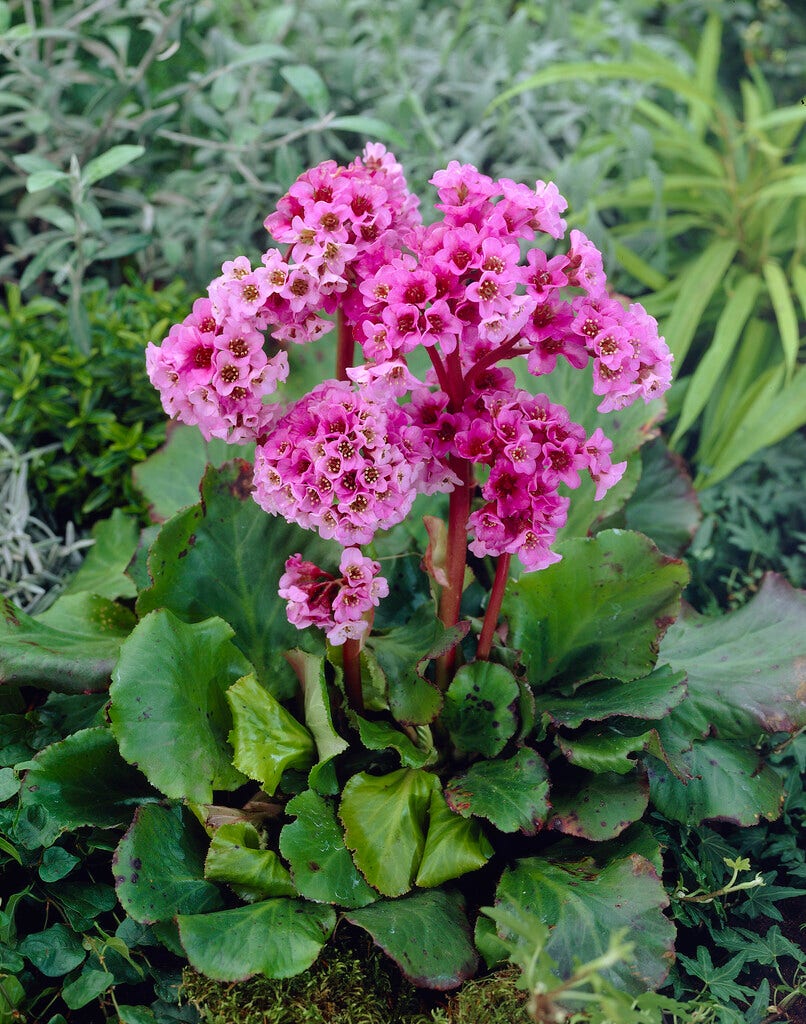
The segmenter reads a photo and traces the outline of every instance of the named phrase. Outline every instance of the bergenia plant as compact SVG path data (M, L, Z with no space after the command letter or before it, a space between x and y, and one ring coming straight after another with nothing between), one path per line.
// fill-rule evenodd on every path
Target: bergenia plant
M235 257L162 343L147 350L148 371L171 417L199 428L212 449L233 441L235 458L204 470L194 460L195 429L180 428L136 476L161 526L151 538L115 518L67 592L38 620L7 604L0 625L0 679L68 694L46 720L79 724L25 763L19 842L46 845L70 828L121 829L113 860L116 897L131 922L116 934L164 944L211 978L284 977L309 969L335 929L364 929L415 984L443 990L509 958L533 962L519 935L545 937L541 964L570 980L581 963L607 964L608 979L629 993L656 988L669 974L675 934L659 844L647 808L685 825L725 818L745 826L780 813L783 781L763 758L765 738L806 726L802 689L806 596L773 577L743 609L713 621L680 609L687 567L642 534L615 526L663 518L668 540L677 514L693 507L673 460L651 462L637 489L642 445L656 430L670 376L670 354L646 310L610 294L596 247L577 230L563 243L565 202L551 184L521 185L454 163L435 175L437 220L424 225L396 160L377 144L347 168L329 161L301 175L265 222L277 243L259 260ZM614 963L609 939L627 930L631 953Z
M626 306L609 292L600 253L580 231L571 231L568 249L553 244L565 235L565 202L554 185L539 181L532 187L490 177L455 161L433 177L441 218L425 226L397 161L377 143L346 168L328 161L301 175L264 224L284 251L270 247L256 267L244 256L227 263L187 319L147 353L148 371L169 415L200 428L206 438L256 442L253 497L263 509L338 542L345 550L340 586L332 575L291 553L281 587L292 623L323 628L331 644L344 644L343 665L351 705L363 709L358 653L379 600L389 590L376 564L357 550L407 517L418 494L450 493L444 560L438 574L440 620L448 630L459 624L468 553L497 558L496 571L474 659L489 659L513 554L527 571L541 570L561 558L552 547L582 473L591 474L599 500L622 476L627 462L612 463L613 444L599 427L590 434L560 405L518 384L517 366L538 379L553 372L559 358L580 370L593 363L593 388L601 413L660 396L669 387L671 356L652 319L638 302ZM289 375L289 347L307 344L334 328L334 376L291 405L265 401ZM457 653L453 647L441 657L436 676L443 690L452 680ZM426 354L428 371L418 378L408 364ZM550 242L552 256L536 242Z

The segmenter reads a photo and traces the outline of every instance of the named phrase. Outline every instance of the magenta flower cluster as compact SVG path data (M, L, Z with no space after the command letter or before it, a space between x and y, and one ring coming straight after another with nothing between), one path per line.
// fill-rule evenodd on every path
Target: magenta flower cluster
M476 555L517 554L527 569L539 569L558 559L550 548L567 516L569 498L560 488L578 488L582 472L594 479L597 500L620 478L626 463L612 463L612 445L600 428L589 435L562 407L517 386L511 361L520 361L535 378L552 372L560 357L579 370L592 363L592 386L602 412L621 409L639 397L647 401L663 393L671 381L671 356L652 319L638 302L626 306L609 292L599 251L580 231L572 230L566 251L555 244L565 235L565 202L554 185L538 180L532 188L505 178L497 181L455 160L433 176L440 219L424 226L399 164L380 144L369 144L361 157L345 168L329 160L301 175L264 223L284 251L270 247L256 268L243 256L227 263L187 319L147 353L148 371L170 416L199 426L206 437L257 441L253 496L263 508L352 548L406 518L416 495L473 486L474 466L484 467L466 525ZM265 401L288 376L288 344L313 341L331 328L333 313L352 343L359 345L364 362L345 371L351 381L326 381L290 406ZM287 575L296 579L294 620L302 624L322 573L292 559ZM431 368L418 380L406 361L416 349L426 352Z
M311 625L324 630L330 643L340 645L349 639L360 640L370 627L370 613L388 593L388 582L379 575L380 564L362 555L358 548L350 547L343 551L339 567L340 577L334 577L297 553L286 561L285 572L280 579L279 596L287 601L288 620L301 629Z

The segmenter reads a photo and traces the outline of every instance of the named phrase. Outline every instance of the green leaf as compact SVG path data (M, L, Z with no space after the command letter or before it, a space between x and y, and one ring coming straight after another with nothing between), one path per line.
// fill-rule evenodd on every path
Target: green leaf
M738 250L738 243L731 239L719 239L710 243L700 256L682 273L680 290L671 313L664 325L664 334L678 366L682 365L707 306L723 279Z
M757 275L747 274L737 281L721 313L711 342L705 354L700 360L688 386L679 419L670 442L673 447L696 420L710 398L734 350L755 305L761 282Z
M21 791L21 806L45 809L57 833L89 825L105 829L129 823L136 806L144 800L156 797L139 771L121 758L113 736L106 727L95 727L75 732L62 741L52 744L40 753L26 773Z
M763 265L763 272L775 313L788 374L791 377L796 365L800 342L799 337L797 315L787 279L779 264L773 260L766 260Z
M58 183L69 179L69 175L65 172L58 170L42 170L31 173L26 180L26 190L30 193L35 193L49 188Z
M311 734L265 689L258 682L253 672L241 678L227 690L226 696L232 712L233 726L229 739L235 751L233 764L249 778L257 780L268 795L274 795L285 768L307 769L315 762L315 746Z
M128 610L104 598L85 594L63 595L45 612L35 618L27 615L14 606L8 599L0 598L0 682L15 685L33 685L39 688L64 693L82 693L106 689L123 638L130 632L135 620Z
M186 809L147 805L139 809L131 826L119 843L113 859L116 892L123 907L135 921L148 924L171 920L178 913L200 913L220 907L222 902L218 888L204 878L206 836L190 813Z
M626 857L614 859L600 868L590 859L558 862L538 857L518 861L515 867L505 871L496 893L496 907L518 914L525 912L533 914L551 929L546 950L556 963L561 979L570 977L578 964L596 959L606 951L611 933L626 928L631 936L639 937L631 958L601 972L617 987L633 994L656 988L664 981L673 957L674 927L661 912L668 904L668 897L654 867L644 856L633 854ZM506 937L506 931L499 928L498 935Z
M18 793L21 785L20 780L12 767L7 766L0 769L0 803L9 800ZM0 725L2 721L0 718Z
M15 1024L21 1018L16 1008L21 1005L26 996L25 990L16 977L0 975L0 1024Z
M553 813L547 826L578 838L601 842L614 838L643 816L648 804L649 788L645 775L635 770L630 774L601 773L578 777L575 773L573 785L551 790Z
M455 631L445 630L430 605L423 605L417 609L407 624L387 630L383 635L372 635L366 645L374 656L384 675L388 690L389 703L393 716L400 722L406 724L428 724L436 717L442 706L443 696L435 685L424 678L423 673L427 662L455 644L461 638Z
M692 739L703 735L713 728L721 739L755 739L759 733L794 732L806 726L806 694L803 681L803 666L806 661L806 593L793 589L783 577L768 573L759 591L745 606L719 618L705 618L686 606L683 616L668 632L661 645L660 660L678 670L687 669L689 697L673 714L678 730Z
M96 594L111 600L118 598L134 598L137 592L133 581L125 572L134 555L138 540L137 520L133 517L127 516L119 509L115 509L110 518L95 524L91 532L95 542L78 571L68 583L63 592L68 594L82 592Z
M380 750L395 749L399 755L402 767L420 768L434 761L436 755L432 744L427 747L419 747L395 724L381 720L370 721L355 714L352 718L358 731L361 743L369 750ZM419 727L429 732L428 727Z
M89 186L102 179L113 174L137 159L145 153L145 147L138 145L127 145L123 144L114 146L104 153L89 161L81 172L81 179L84 186Z
M46 899L53 904L64 917L70 927L77 933L86 932L94 928L96 919L101 915L110 911L118 905L113 886L100 883L84 884L61 880L56 884L43 886Z
M650 797L654 805L665 817L695 826L705 820L722 820L742 826L757 825L762 817L773 820L779 816L783 799L782 779L752 748L730 740L708 739L694 744L692 749L680 755L689 779L679 779L663 762L651 757L647 758L650 786Z
M524 747L513 757L507 760L484 760L476 762L465 772L451 779L444 792L450 809L466 817L473 815L488 819L502 832L511 833L519 830L528 835L534 835L545 821L549 807L547 799L548 781L546 766L541 757L531 749Z
M365 138L381 139L402 150L407 146L407 142L403 135L387 122L378 118L364 115L342 115L334 118L328 122L328 129L355 133Z
M452 742L460 753L477 753L491 758L502 751L507 742L515 733L518 723L516 711L520 696L518 684L511 672L502 665L489 662L476 662L459 668L447 691L441 721L448 730Z
M297 891L286 868L281 863L278 856L273 850L260 848L260 835L254 826L245 822L236 822L221 825L214 833L205 862L204 873L207 880L227 883L233 887L240 898L250 902L268 897L297 896Z
M81 859L62 847L53 846L44 850L38 872L40 878L45 882L55 882L67 876L80 861Z
M335 807L311 789L295 796L286 806L286 814L297 816L295 821L285 825L280 834L280 851L290 865L293 879L301 895L315 902L332 903L349 908L362 907L377 899L377 894L366 882L357 870L345 843L343 831L336 818Z
M375 776L362 772L353 776L344 787L339 809L339 816L345 828L345 842L353 854L354 862L371 886L388 896L399 896L412 888L419 868L425 844L428 810L432 792L439 789L439 782L435 775L421 770L403 768L385 775Z
M287 621L285 602L276 595L288 556L304 549L307 558L323 566L336 546L322 541L296 526L266 514L251 498L252 468L246 463L237 459L218 470L209 467L202 481L202 503L180 513L163 527L149 557L149 570L155 584L140 594L137 607L139 615L163 606L187 621L199 621L216 615L230 623L235 632L234 642L250 660L260 681L281 701L294 695L298 681L282 653L294 647L315 645L321 651L321 637L312 630L299 631Z
M699 501L686 466L681 457L670 451L659 438L648 443L641 452L642 472L635 491L627 503L624 513L625 524L629 529L644 533L651 538L661 551L678 556L690 545L702 518Z
M232 752L226 740L232 721L225 693L232 683L249 672L251 666L231 642L232 628L218 618L187 625L165 609L148 614L138 625L123 646L110 691L112 703L108 714L123 757L138 766L152 784L168 797L211 804L213 789L237 789L245 779L231 764Z
M280 69L281 75L292 88L316 114L320 116L324 115L330 103L330 98L327 86L317 71L311 65L286 65Z
M538 693L535 699L537 712L547 714L555 724L577 729L587 721L602 721L609 718L622 717L651 720L663 718L686 698L687 691L685 670L674 671L667 665L662 665L646 677L625 683L614 680L603 680L589 683L579 688L573 697L563 697L548 693Z
M336 915L332 908L297 900L277 898L234 909L209 914L179 915L178 920L180 938L191 966L213 980L240 981L259 973L271 978L285 978L301 973L311 966L335 926Z
M100 996L108 988L115 983L114 975L106 971L89 967L85 967L77 979L63 986L61 994L66 1005L73 1010L81 1008Z
M305 723L316 744L317 762L312 769L309 778L309 784L316 789L328 788L325 784L327 770L332 764L333 759L349 748L348 742L339 735L333 724L329 692L325 674L325 657L308 654L296 648L285 656L296 673L303 692Z
M661 554L646 537L627 531L610 530L591 538L570 540L556 546L564 560L508 584L502 610L510 625L509 645L521 651L530 683L538 690L548 681L577 683L608 676L628 681L643 677L654 667L659 639L679 612L680 593L689 575L683 562Z
M234 457L251 458L253 446L234 446L216 438L206 442L197 427L171 423L166 443L142 462L133 467L132 478L148 504L149 514L154 522L165 522L182 509L195 504L199 501L200 482L208 464L218 466Z
M792 273L793 285L799 300L804 319L806 319L806 266L799 263L794 266ZM801 109L806 119L806 104Z
M424 888L432 888L441 885L445 882L481 868L494 853L494 848L485 836L478 821L461 817L451 810L443 794L435 790L431 795L429 807L429 820L424 849L416 880L417 885Z
M47 977L57 977L66 974L83 962L86 957L86 952L79 937L62 923L57 923L44 931L28 934L19 945L19 952Z
M416 986L440 990L455 988L475 973L479 958L471 941L462 899L457 893L439 889L426 892L418 892L394 901L385 901L345 913L346 920L366 930L385 953L394 960L404 975Z
M558 735L555 740L558 747L571 764L594 773L613 773L624 775L635 770L636 762L632 756L657 741L657 731L647 729L645 724L639 722L625 723L620 720L616 723L590 728L569 737Z

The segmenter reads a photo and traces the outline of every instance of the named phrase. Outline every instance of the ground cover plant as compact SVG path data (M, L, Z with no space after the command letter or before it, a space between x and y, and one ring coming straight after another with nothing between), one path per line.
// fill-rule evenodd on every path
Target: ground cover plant
M208 468L196 493L202 437L181 427L137 475L159 527L144 532L120 512L96 530L96 546L64 596L34 618L5 601L0 650L4 707L2 852L17 889L1 910L4 999L47 1020L90 1011L127 1021L195 1019L193 1005L177 1009L177 956L214 981L299 976L329 953L333 934L367 935L417 988L449 992L486 967L520 963L535 1020L587 1009L587 1019L641 1021L687 1012L674 996L655 993L668 979L676 939L663 872L675 867L676 836L721 820L746 828L798 812L796 795L767 754L803 727L806 708L798 690L806 596L773 575L743 608L714 620L680 607L687 567L637 531L606 528L637 488L641 449L657 430L671 361L652 317L609 294L599 252L579 231L564 242L563 199L551 184L520 185L454 162L434 176L438 211L426 228L395 158L375 143L346 167L330 163L305 171L266 222L280 249L229 261L191 312L148 352L148 370L168 412L207 438L237 443L235 459ZM727 850L735 868L675 886L676 909L747 890L742 850ZM736 985L720 995L760 1022L765 1000ZM708 962L680 959L690 976L702 978ZM39 931L21 933L31 912L41 915Z

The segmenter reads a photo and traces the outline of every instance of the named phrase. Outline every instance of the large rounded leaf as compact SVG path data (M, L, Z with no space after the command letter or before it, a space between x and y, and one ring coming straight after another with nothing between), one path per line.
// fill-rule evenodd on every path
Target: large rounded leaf
M670 629L661 646L660 660L688 673L689 698L672 714L676 730L690 739L703 735L713 726L721 739L754 738L761 732L793 732L806 726L806 592L794 589L780 576L768 573L758 594L743 607L729 614L715 618L706 618L687 608L679 621Z
M665 764L653 757L647 757L651 800L658 810L667 817L693 826L705 820L723 820L743 826L756 825L763 816L771 821L780 815L783 799L783 786L781 778L769 765L763 763L755 750L740 742L710 739L694 743L692 749L679 755L689 779L680 779Z
M339 816L344 826L347 846L352 850L355 863L369 883L385 895L398 897L412 888L420 863L425 843L428 810L432 793L440 788L438 777L425 771L404 768L382 776L374 776L364 772L355 775L345 785L339 809Z
M48 610L35 618L24 613L6 598L0 598L0 683L35 686L42 689L65 693L82 693L105 690L122 642L131 630L135 621L129 610L103 597L84 593L61 596Z
M299 974L311 966L335 926L336 915L332 908L299 900L278 898L270 899L251 905L209 914L180 915L178 921L180 938L192 967L211 978L222 981L239 981L259 973L271 978L284 978Z
M129 823L138 803L158 797L140 772L121 758L113 736L107 728L97 727L74 732L64 740L53 744L40 753L25 775L20 794L23 807L41 807L45 809L59 831L72 830L87 825L108 828Z
M530 683L538 689L551 679L559 683L581 683L592 679L609 677L629 681L646 676L655 665L659 641L679 612L681 591L689 576L683 562L661 554L648 538L628 531L608 530L592 538L571 540L556 546L563 560L508 585L502 609L510 624L510 646L521 650Z
M484 661L462 666L457 672L446 693L441 721L447 729L454 744L460 752L481 754L487 757L493 757L501 752L516 730L518 723L516 711L519 702L520 690L516 679L508 669L499 664Z
M177 913L192 913L215 909L222 903L218 888L204 878L204 862L207 843L205 834L190 813L183 809L149 805L139 810L131 826L118 845L113 861L116 889L120 902L131 918L141 923L152 923L171 920Z
M449 806L456 812L466 817L472 815L488 819L501 831L509 833L520 830L526 834L535 834L546 819L549 807L547 797L549 782L545 763L536 752L528 748L522 748L510 759L481 760L473 764L467 771L451 780L446 786L445 795Z
M250 464L238 459L216 470L209 466L201 485L202 502L179 513L163 527L149 555L149 569L154 585L141 593L137 607L139 615L160 607L167 607L182 619L194 622L217 616L230 623L235 632L234 642L250 660L260 680L281 700L291 696L297 688L294 674L282 655L285 650L307 643L322 645L314 630L299 631L287 621L285 602L278 597L279 580L288 557L301 550L316 564L327 564L329 551L339 560L333 546L285 520L267 515L251 498L252 472Z
M445 882L481 868L494 853L494 848L487 839L478 820L464 818L450 809L443 794L436 790L432 793L429 808L429 821L425 845L416 880L418 886L426 888L439 886Z
M380 902L345 914L347 920L367 931L378 945L395 961L405 976L417 986L441 990L453 989L475 973L478 963L478 956L471 941L462 899L457 893L441 890L415 893L397 900Z
M297 816L297 820L284 826L280 835L280 851L290 865L294 881L301 895L316 902L331 903L352 908L364 906L377 899L377 894L366 882L356 868L345 842L342 829L336 818L335 810L332 804L310 789L295 796L286 806L286 813Z
M580 776L574 772L574 787L562 787L558 790L552 790L553 813L548 823L549 827L573 836L599 842L614 838L643 816L648 804L649 788L645 773L634 771L629 775L607 773Z
M110 691L112 698L110 718L123 758L138 765L152 784L169 797L211 804L213 789L235 790L245 779L231 764L232 752L226 740L232 721L225 694L233 682L250 671L250 665L231 642L232 629L219 618L187 625L165 609L146 615L123 646Z
M600 867L592 860L555 862L542 858L531 858L520 861L503 875L496 894L496 905L519 914L533 914L551 929L546 951L555 960L561 978L567 978L574 972L576 963L593 960L605 953L612 932L626 928L635 946L632 958L604 972L617 987L636 993L658 987L665 978L673 958L674 926L661 912L668 904L668 897L655 869L644 856L633 854L615 859Z

